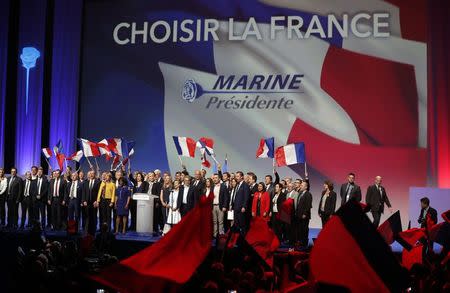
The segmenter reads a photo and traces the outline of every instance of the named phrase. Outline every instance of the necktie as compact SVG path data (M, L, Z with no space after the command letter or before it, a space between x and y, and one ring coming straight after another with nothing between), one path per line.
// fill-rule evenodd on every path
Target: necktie
M11 194L12 184L14 181L15 177L11 177L11 178L8 190L8 194Z
M91 178L89 187L90 191L91 191L93 187L93 181Z
M59 179L56 179L55 182L54 188L54 192L53 196L56 197L59 195L58 192L59 187L58 189L58 183Z
M42 179L40 178L38 178L38 195L40 195L41 187L41 183Z
M235 193L236 189L234 189L236 188L232 189L231 195L230 208L231 209L232 209L234 205Z
M25 192L24 193L24 194L26 198L29 194L29 180L26 180Z
M70 198L73 199L74 197L75 183L76 185L75 180L74 183L73 181L71 185Z

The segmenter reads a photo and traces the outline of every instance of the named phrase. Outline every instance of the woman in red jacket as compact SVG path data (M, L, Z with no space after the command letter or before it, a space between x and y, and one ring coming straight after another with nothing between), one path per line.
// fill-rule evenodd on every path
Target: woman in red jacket
M253 199L252 210L252 216L255 217L262 217L267 220L269 220L270 198L269 193L265 191L264 183L260 182L259 184L258 182L258 191L254 193Z

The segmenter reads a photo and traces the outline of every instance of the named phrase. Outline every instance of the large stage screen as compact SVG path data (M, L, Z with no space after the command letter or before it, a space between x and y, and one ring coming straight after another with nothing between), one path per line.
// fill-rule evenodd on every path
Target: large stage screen
M227 155L229 170L255 171L259 181L272 172L272 160L254 158L260 137L274 137L276 146L294 142L305 142L306 160L314 198L313 211L317 211L323 179L332 179L338 192L349 172L354 172L365 197L365 191L377 175L381 176L394 209L400 209L405 227L408 216L408 195L410 186L425 186L427 177L427 87L426 14L425 7L415 7L420 1L410 4L398 0L380 1L339 0L333 1L246 0L242 1L218 0L164 1L131 0L109 1L87 0L84 10L79 136L95 141L108 137L122 137L136 141L136 151L131 160L132 168L146 171L157 168L174 172L181 168L172 136L209 137L214 140L216 157L222 163ZM304 176L304 164L277 169L282 178ZM201 167L198 151L195 159L183 158L189 172ZM321 226L317 212L313 212L312 226Z

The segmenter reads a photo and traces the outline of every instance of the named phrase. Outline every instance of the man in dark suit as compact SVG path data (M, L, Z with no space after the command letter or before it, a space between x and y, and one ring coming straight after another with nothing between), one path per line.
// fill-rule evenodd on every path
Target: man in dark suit
M297 207L295 213L295 221L294 225L296 225L297 231L297 237L299 244L303 247L308 247L309 226L309 222L311 218L312 199L312 195L308 190L308 183L305 181L301 181L300 187L299 194L297 198Z
M87 174L87 178L82 185L82 197L81 201L82 211L82 226L83 230L92 235L95 235L97 224L97 208L94 204L96 201L99 189L100 183L101 183L99 179L95 177L95 172L91 169Z
M60 230L62 222L62 201L63 203L66 188L66 184L64 179L61 176L60 170L55 170L53 174L53 179L51 180L49 185L48 204L51 205L51 218L52 229Z
M234 215L233 214L234 220L234 225L240 229L241 233L245 234L247 228L245 215L247 206L248 206L248 202L250 198L250 189L248 185L244 180L244 175L242 171L235 172L235 177L237 184L234 199L232 199L232 204Z
M373 218L373 223L375 227L378 227L380 221L381 215L384 211L384 204L386 203L392 214L392 207L388 198L385 188L381 185L382 181L381 176L375 176L375 184L368 187L366 195L366 203L370 208Z
M8 222L7 227L11 229L17 229L18 221L18 206L23 190L23 180L17 176L17 169L12 167L11 171L11 175L8 179L8 192L7 197L8 217L7 215Z
M275 182L273 182L273 178L272 175L266 175L265 178L265 186L266 190L269 194L270 198L273 198L274 192L274 186L280 182L280 178L279 175L275 169L274 167L273 172L275 176Z
M251 212L252 210L253 198L254 194L258 191L257 177L255 173L251 172L246 173L246 178L245 182L249 185L250 193L250 197L247 204L246 211L246 219L247 223L246 226L249 227L252 216Z
M162 187L162 182L158 182L156 179L156 175L155 172L151 171L150 171L147 176L148 176L148 183L149 185L148 192L150 195L157 196L154 200L154 204L153 225L153 231L160 231L164 225L162 210L162 207L160 199L160 195Z
M31 221L34 217L33 216L33 211L32 200L31 191L32 179L32 175L30 171L25 172L25 179L23 183L23 187L21 197L20 195L21 211L22 211L21 216L21 222L20 229L23 230L25 226L25 222L27 222L27 227L31 227ZM27 213L28 211L28 215L27 217Z
M436 209L435 209L430 206L430 202L429 198L425 197L420 199L421 205L421 210L420 215L418 219L418 222L421 226L421 228L426 228L427 224L427 218L428 218L435 224L437 224L437 213Z
M162 183L157 181L156 178L155 174L154 172L150 172L146 175L148 175L148 181L149 185L148 192L150 195L158 196L158 199L162 188Z
M194 178L191 184L192 187L194 192L194 206L195 206L204 192L205 183L205 179L204 179L200 170L195 170L194 174Z
M342 206L351 199L353 198L360 202L362 198L361 191L360 187L355 183L355 174L353 173L349 173L347 179L347 183L342 184L340 190L341 206Z
M82 185L79 181L78 172L71 173L71 181L67 184L66 193L64 197L63 205L67 205L68 209L68 220L75 220L77 224L77 229L78 231L79 216L79 212L82 196Z
M4 227L6 223L6 209L5 207L7 199L8 183L8 178L5 177L5 173L4 169L0 167L0 223L1 227Z
M48 179L44 176L42 167L39 167L37 173L36 179L32 180L31 189L31 193L32 203L34 210L33 215L34 213L34 220L41 223L42 229L45 229L46 221L46 208L48 188Z
M191 185L191 178L189 175L185 175L183 179L183 184L180 188L177 205L178 206L180 207L180 213L183 218L187 213L189 211L194 208L194 190L192 186Z

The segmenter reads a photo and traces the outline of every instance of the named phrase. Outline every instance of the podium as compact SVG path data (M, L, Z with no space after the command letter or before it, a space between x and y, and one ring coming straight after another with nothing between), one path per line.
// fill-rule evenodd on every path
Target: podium
M133 199L137 201L137 212L136 210L137 215L136 232L145 233L153 233L153 219L155 199L157 196L150 195L146 193L133 193Z

